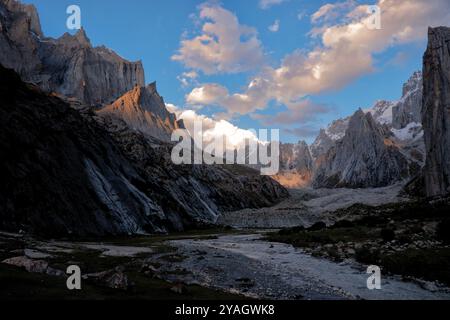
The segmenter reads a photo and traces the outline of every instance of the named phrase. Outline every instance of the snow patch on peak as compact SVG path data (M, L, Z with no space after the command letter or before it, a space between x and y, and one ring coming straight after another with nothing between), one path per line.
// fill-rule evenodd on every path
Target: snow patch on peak
M410 122L405 128L399 129L392 128L391 131L398 140L403 141L413 140L414 139L421 135L423 135L422 126L420 123L414 122Z

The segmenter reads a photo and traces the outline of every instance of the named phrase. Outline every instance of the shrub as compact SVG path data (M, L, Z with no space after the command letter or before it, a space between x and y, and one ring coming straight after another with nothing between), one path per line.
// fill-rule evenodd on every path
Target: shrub
M331 227L336 228L351 228L355 226L355 223L351 221L347 220L341 220L339 221L338 221Z
M309 231L319 231L327 228L326 224L323 222L316 222L316 223L312 225L312 226L307 229Z
M450 243L450 219L446 218L448 219L445 219L438 224L436 232L436 235L438 239L447 243Z
M394 240L395 238L395 232L391 229L382 229L380 233L381 237L382 238L384 242L388 242Z
M378 263L380 257L380 253L378 249L372 249L367 246L365 246L361 248L356 250L355 254L355 258L358 262L366 264L374 264Z

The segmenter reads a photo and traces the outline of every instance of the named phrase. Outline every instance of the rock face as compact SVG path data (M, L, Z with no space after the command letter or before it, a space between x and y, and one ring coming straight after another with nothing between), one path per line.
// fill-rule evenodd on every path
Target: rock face
M0 157L3 181L0 194L0 228L4 230L23 230L53 235L84 234L100 235L138 233L146 231L164 231L166 226L163 212L159 206L144 193L146 184L137 171L121 153L112 140L93 120L89 121L58 98L45 96L36 87L29 89L14 72L0 67L0 95L2 102L0 110L0 142L2 150Z
M408 162L389 137L389 129L376 123L371 113L365 113L360 109L351 117L344 137L340 140L324 155L317 159L317 168L314 179L314 187L348 187L353 188L376 187L386 186L400 180L407 178L409 174Z
M395 104L394 102L383 100L378 100L371 109L370 109L366 111L372 114L373 118L377 123L385 125L389 125L392 123L393 113L393 108Z
M425 158L425 146L420 118L422 93L422 72L415 72L403 86L402 98L398 101L379 100L370 108L363 111L366 115L371 115L373 131L377 137L375 144L368 144L369 149L365 151L363 146L367 142L367 136L354 133L352 137L345 137L356 129L350 127L358 122L356 121L351 122L350 118L339 119L332 122L326 129L322 130L311 147L312 154L315 161L316 168L314 186L321 186L368 186L373 187L385 185L389 182L393 183L414 175L424 166ZM342 152L346 154L343 159L337 161L344 161L346 156L349 161L356 161L352 152L367 152L366 157L375 156L375 159L359 159L358 165L347 167L342 163L336 167L335 159L342 156L332 154L336 152ZM381 160L386 164L393 165L392 172L375 163ZM372 173L361 175L362 163L369 166ZM345 148L343 140L347 141L354 148ZM384 150L382 156L378 153L385 148L391 150L386 154ZM364 175L369 179L365 184L362 180ZM406 171L404 161L399 159L407 160ZM395 172L403 173L395 177ZM373 172L378 168L381 172ZM409 172L405 177L404 172Z
M311 182L314 169L314 163L310 152L309 147L305 141L301 141L296 144L280 144L280 173L272 178L279 182L284 186L291 188L295 188L308 186Z
M163 209L166 216L175 230L182 230L186 226L194 226L193 222L206 223L214 222L221 212L237 210L241 208L256 208L269 206L288 196L287 191L275 181L269 177L260 175L259 171L244 166L234 165L213 166L209 165L174 165L171 159L171 153L173 144L154 139L135 130L130 130L125 123L116 117L103 116L96 118L115 140L117 144L135 166L141 169L141 175L147 181L151 182L157 192L153 193L152 198L156 199Z
M67 97L76 99L86 104L97 104L110 103L137 85L144 86L144 72L141 62L129 62L120 57L112 51L104 47L93 48L84 30L80 29L75 35L65 34L59 39L45 38L41 30L37 10L31 5L24 5L14 0L0 0L0 64L19 73L23 80L37 84L45 91L58 93Z
M431 196L444 195L450 192L450 28L442 27L437 28L430 28L428 36L429 37L427 50L424 56L424 64L423 69L424 85L422 119L426 149L427 153L426 162L423 173L426 195Z
M392 110L392 125L394 129L401 129L405 128L408 124L413 123L421 123L422 97L423 93L423 89L422 72L419 71L414 73L408 81L404 84L402 98L395 105Z
M155 140L127 127L125 123L114 117L108 118L96 116L92 113L82 113L71 108L59 98L42 93L37 87L24 84L15 73L0 66L0 95L2 103L0 109L0 162L2 181L0 188L0 229L14 231L22 230L52 237L74 235L92 235L96 236L161 232L178 230L213 222L220 212L272 205L287 195L287 191L270 178L261 176L257 171L238 166L231 168L212 166L174 166L170 159L171 145Z
M335 120L325 129L321 129L319 135L311 146L311 154L315 159L322 155L326 154L331 147L334 146L335 142L343 138L348 127L348 122L349 124L350 117L347 118Z
M176 116L167 110L163 99L158 93L156 89L156 84L153 83L145 87L136 86L133 90L129 91L113 103L98 111L98 115L112 115L122 120L131 128L151 137L157 138L163 141L170 142L172 132L177 129L184 128L183 121L176 121Z

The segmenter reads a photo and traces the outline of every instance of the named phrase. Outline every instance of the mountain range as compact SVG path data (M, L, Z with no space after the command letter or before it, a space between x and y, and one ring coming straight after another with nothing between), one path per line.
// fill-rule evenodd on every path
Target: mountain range
M0 228L4 230L17 231L21 230L46 236L139 234L164 232L204 226L213 223L221 212L274 205L289 194L283 187L269 177L261 176L258 171L242 166L174 165L170 158L173 145L170 141L171 131L185 126L166 107L154 83L145 86L143 69L141 62L128 62L104 46L93 48L83 28L73 35L66 34L58 39L47 38L42 33L36 8L11 0L0 0L0 65L0 91L2 99L0 139L2 146L1 164L4 178L1 191Z
M406 184L405 191L417 196L441 196L450 192L450 46L450 28L430 28L428 48L424 56L423 72L415 72L403 87L402 98L398 101L377 101L371 109L359 109L351 116L333 121L326 129L322 129L312 145L303 142L280 145L280 173L273 177L261 176L257 170L241 165L174 165L170 158L173 143L169 140L173 131L184 127L184 123L168 110L154 83L146 85L142 62L128 62L106 47L93 47L84 30L55 39L43 36L36 8L14 0L0 0L0 94L2 101L0 131L2 182L0 198L0 229L31 232L46 236L139 234L177 231L213 224L222 212L271 206L290 195L284 187L345 188L383 187L400 182Z

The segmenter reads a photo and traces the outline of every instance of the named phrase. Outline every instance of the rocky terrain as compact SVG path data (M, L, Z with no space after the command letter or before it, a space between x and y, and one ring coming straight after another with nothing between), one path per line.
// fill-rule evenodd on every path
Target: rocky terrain
M308 227L318 222L323 222L327 225L332 225L337 221L338 217L333 214L336 210L348 208L357 204L363 204L371 206L377 206L397 203L409 201L409 198L401 194L403 184L399 183L391 186L380 188L350 189L346 188L330 189L314 189L310 188L290 189L290 197L271 207L256 209L245 209L237 211L227 211L221 214L217 220L217 224L224 226L230 226L235 228L256 229L268 229L289 228L301 226Z
M428 47L424 57L424 90L422 118L427 157L422 176L424 180L425 192L426 196L438 196L450 193L450 76L450 29L445 27L439 28L430 28Z
M422 123L421 115L422 109L423 85L423 77L422 72L417 71L413 74L409 80L405 83L403 87L402 98L392 106L392 127L395 129L402 129L406 127L411 123Z
M314 163L309 147L305 141L300 141L299 143L293 144L280 144L280 173L272 177L273 178L284 186L290 188L298 188L310 185L314 169Z
M311 185L318 187L378 187L397 183L415 176L425 162L425 147L421 120L422 98L422 72L415 72L403 86L402 97L399 101L391 101L379 100L370 108L359 111L351 116L333 121L327 128L321 129L319 134L310 146L308 153L303 152L301 162L309 162L312 157L313 165L309 167L309 179L303 180L301 184L293 185L292 181L296 181L288 169L282 168L280 176L285 179L275 178L287 187L301 187ZM369 143L367 134L357 131L363 127L372 128L372 137L377 136L378 143ZM353 146L367 144L368 150L357 150ZM281 157L289 157L290 151L281 149ZM347 163L340 163L335 154L341 154L341 160ZM381 149L385 149L378 158L374 157ZM392 168L391 172L384 172L386 166ZM351 149L346 149L344 145L352 145ZM382 160L385 165L378 165ZM305 147L300 143L298 147ZM364 151L364 157L360 152ZM372 177L367 175L371 172ZM372 120L368 119L370 114Z
M5 177L2 189L1 229L34 232L55 237L59 235L83 235L130 234L179 230L196 225L212 223L222 210L233 210L270 205L287 196L286 190L273 180L245 167L189 166L175 166L170 160L171 145L149 137L129 128L122 120L102 118L88 111L80 113L58 98L46 95L37 88L24 84L14 72L1 67L0 93L2 98L0 139L3 151L0 159Z
M450 224L449 220L450 164L449 108L450 94L450 28L429 29L429 43L424 58L424 70L413 74L403 87L400 101L377 101L372 108L359 110L349 117L336 120L323 130L310 147L304 142L281 145L281 172L272 179L245 165L174 165L170 158L172 147L170 136L173 130L185 127L167 108L154 83L145 85L142 63L127 61L105 47L93 47L84 30L56 39L44 37L35 7L12 0L0 0L0 162L2 181L0 188L0 298L29 298L32 292L51 298L81 298L75 294L60 289L66 278L65 269L68 264L78 264L83 270L84 298L126 297L159 299L196 298L334 299L450 299ZM383 290L366 290L366 267L373 264L382 267ZM287 191L281 184L295 189Z
M0 159L5 177L1 195L0 229L29 232L51 237L91 235L98 236L126 234L159 233L212 224L222 211L236 210L272 205L287 196L287 191L272 179L260 176L257 171L242 166L174 166L170 159L171 149L170 137L173 130L184 127L182 122L166 109L164 101L157 91L155 82L145 87L142 65L126 61L107 48L92 46L84 30L80 30L74 35L65 34L59 39L46 38L40 28L39 18L34 7L16 1L0 0L0 64L15 70L19 75L0 66L1 73L2 125L0 132L3 151Z
M194 233L155 237L122 238L102 243L57 241L43 241L19 234L0 233L0 280L3 286L0 295L2 299L15 299L27 296L27 289L39 293L35 299L100 299L109 298L162 299L240 299L245 298L307 300L313 299L336 300L365 299L449 299L450 289L438 282L425 280L406 275L402 277L394 274L383 273L381 290L368 290L366 286L367 276L367 265L350 259L337 263L318 256L312 256L307 249L303 250L284 243L268 241L272 234L228 231L218 229ZM61 289L66 281L65 269L69 260L77 263L82 271L82 292ZM14 276L15 283L5 275Z
M34 6L22 4L15 0L0 0L0 64L19 73L24 81L35 83L48 92L55 92L66 97L75 99L83 103L100 105L106 103L110 103L137 85L144 86L144 70L141 62L129 62L122 58L112 51L105 47L93 47L83 29L79 30L75 35L65 34L57 39L45 37L41 29L38 15Z
M363 188L372 187L380 187L389 185L407 178L411 175L408 166L408 162L393 141L389 139L388 129L378 125L373 118L372 113L365 113L360 109L350 118L348 127L343 138L337 141L335 145L329 149L327 153L317 158L317 168L315 172L314 183L314 187L324 187L328 188L343 187Z
M158 94L155 82L145 87L141 87L137 86L132 90L126 93L112 104L105 107L98 111L98 115L112 115L122 120L132 129L140 132L148 136L167 142L171 142L171 135L173 131L180 128L184 129L184 125L182 120L177 121L176 116L167 110L163 98Z
M149 231L164 231L164 225L159 221L164 220L161 209L143 193L146 184L105 131L98 126L93 120L89 121L58 98L45 95L38 88L24 84L15 73L0 66L0 95L2 100L1 115L0 142L2 149L0 158L3 180L1 191L0 227L4 230L39 232L54 236L76 234L131 233Z

